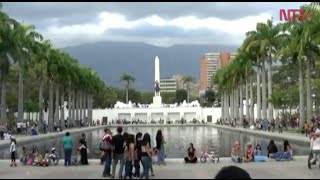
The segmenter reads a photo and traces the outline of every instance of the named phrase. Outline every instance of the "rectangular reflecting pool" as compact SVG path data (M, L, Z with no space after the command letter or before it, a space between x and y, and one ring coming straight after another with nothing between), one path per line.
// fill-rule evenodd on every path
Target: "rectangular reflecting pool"
M161 129L167 143L165 145L165 150L168 158L182 158L186 155L186 151L190 143L193 143L197 151L198 156L200 155L202 148L209 148L214 150L221 157L229 157L233 143L237 140L241 143L242 152L243 152L245 145L250 142L255 146L260 143L265 156L267 153L267 149L270 139L266 139L262 138L226 130L219 130L215 128L203 125L205 126L186 126L164 127L123 127L123 132L127 132L131 134L136 134L140 132L143 134L147 132L151 135L152 141L151 143L154 148L156 144L155 138L158 129ZM61 159L63 155L62 137L48 138L47 140L24 144L17 142L17 150L19 153L23 145L24 146L31 151L33 146L36 146L40 151L40 153L44 154L46 150L50 150L54 146ZM90 132L86 132L87 139L90 152L87 157L97 159L100 157L99 144L104 134L103 129L99 130L95 130ZM309 147L297 144L290 143L292 147L294 155L307 155L309 152ZM73 141L73 153L79 146L79 141L81 134L71 134ZM0 159L10 159L9 146L9 147L0 149ZM283 148L283 141L275 141L276 144L279 150ZM114 136L116 133L116 128L111 128Z

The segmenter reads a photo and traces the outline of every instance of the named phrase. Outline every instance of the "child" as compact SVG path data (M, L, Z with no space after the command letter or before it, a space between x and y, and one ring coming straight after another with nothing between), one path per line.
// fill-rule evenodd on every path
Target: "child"
M156 163L158 160L158 152L156 147L154 147L153 150L153 161L151 162Z
M41 154L39 153L38 149L35 149L34 156L34 161L33 165L36 165L41 166L42 164L42 159L43 159Z
M267 157L262 155L262 152L261 147L258 143L257 145L254 152L254 161L257 162L265 162L267 161Z
M249 162L254 160L253 154L253 152L254 154L253 149L251 144L248 144L246 150L245 151L245 155L244 160L245 162Z
M17 166L16 161L16 142L15 137L11 136L10 138L11 142L10 148L11 158L11 165L10 165L11 167L16 166Z
M76 166L80 164L81 158L81 154L79 149L77 149L76 156L73 156L72 159L72 165L75 165Z
M28 158L27 153L26 147L22 147L22 149L20 155L20 162L24 165L28 164L27 163Z
M242 157L240 149L240 145L239 141L236 141L233 146L231 154L231 157L232 161L240 163L242 163Z
M58 156L55 151L56 149L53 147L51 151L51 154L49 156L49 162L51 163L52 160L53 164L54 165L56 165L54 166L58 165L59 158L58 157Z
M47 167L45 166L49 166L49 160L50 162L49 155L50 157L49 150L46 150L46 152L43 160L42 161L42 166Z

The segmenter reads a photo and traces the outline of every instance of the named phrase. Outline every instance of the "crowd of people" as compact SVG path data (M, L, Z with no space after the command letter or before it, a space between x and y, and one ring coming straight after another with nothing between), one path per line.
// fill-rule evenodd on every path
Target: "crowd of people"
M270 140L270 142L267 148L267 154L263 155L261 147L258 143L254 149L253 146L250 142L246 145L244 153L241 152L240 144L238 140L235 142L232 149L231 156L232 161L240 163L245 162L263 162L268 161L268 158L275 159L278 161L291 160L293 159L293 151L291 146L288 141L289 140L285 140L283 145L283 149L282 151L278 151L278 149L274 142L274 140Z
M154 159L160 166L161 164L165 165L165 151L164 146L165 142L164 137L161 130L158 130L156 136L156 147L152 148L151 139L149 132L143 135L140 131L135 135L126 133L126 132L122 134L122 127L117 127L117 135L113 136L111 130L107 128L105 130L105 134L102 139L100 146L100 148L103 152L101 159L101 162L104 162L104 166L103 177L110 177L114 178L117 164L120 162L119 178L132 178L132 177L149 179L149 171L154 177L153 164ZM143 172L144 173L140 174L140 162L143 167ZM123 168L125 168L125 172L123 175ZM112 172L110 172L111 166L112 164ZM133 173L133 167L135 171Z
M274 132L277 127L279 133L283 133L283 128L288 129L288 127L294 128L298 128L299 126L299 119L295 118L293 118L285 120L280 120L279 118L273 119L270 121L266 119L257 119L251 124L250 124L248 119L244 118L243 121L242 127L244 128L248 128L251 130L256 130L263 131ZM314 133L317 128L320 128L320 119L319 117L317 118L312 118L310 122L309 123L305 121L302 130L301 128L301 133L306 135L307 136L311 134L312 133ZM239 123L240 123L238 119L235 118L231 120L219 118L216 122L217 125L224 125L234 127L240 127Z
M53 147L49 153L49 150L46 150L44 156L41 154L36 146L34 146L31 151L28 151L26 147L22 147L20 154L20 162L24 165L37 166L41 166L58 165L59 160L58 155L56 152L56 149ZM10 144L11 164L10 165L11 167L15 167L17 166L16 159L16 140L14 136L11 136L10 139L11 143Z
M112 125L119 125L136 124L171 124L188 124L186 123L195 124L201 124L199 123L205 124L205 121L203 120L200 121L195 118L188 122L187 121L186 119L182 118L179 120L165 120L160 118L159 120L155 120L153 119L149 122L146 121L148 120L132 119L132 121L131 121L124 119L120 119L112 120L107 124ZM98 124L100 124L100 121L98 118L97 122L99 122Z

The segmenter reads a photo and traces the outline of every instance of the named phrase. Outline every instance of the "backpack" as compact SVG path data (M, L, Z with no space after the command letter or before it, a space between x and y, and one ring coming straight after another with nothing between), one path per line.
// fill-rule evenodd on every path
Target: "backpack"
M112 150L113 149L113 145L109 142L105 141L103 141L105 139L102 139L102 143L101 141L99 147L99 148L101 151L105 151Z

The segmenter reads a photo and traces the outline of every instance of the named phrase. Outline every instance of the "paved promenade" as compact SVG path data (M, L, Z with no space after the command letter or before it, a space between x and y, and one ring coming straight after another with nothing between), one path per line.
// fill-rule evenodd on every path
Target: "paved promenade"
M250 174L252 178L263 178L274 179L278 178L283 179L304 179L308 178L313 179L318 179L320 175L320 169L315 165L311 171L307 167L306 161L307 157L300 156L289 162L277 162L273 160L266 162L254 163L256 162L238 164L231 162L230 158L221 158L219 163L217 164L210 163L184 164L181 159L168 159L168 164L165 166L154 165L155 177L149 177L152 179L167 179L171 178L184 179L213 179L220 169L225 166L235 165L244 169ZM65 178L70 179L85 179L102 178L103 166L99 165L97 160L89 160L90 166L81 166L65 167L61 165L54 167L43 167L21 166L19 163L18 167L9 167L9 161L5 160L0 160L0 178L3 179L23 178L28 179L47 179L54 178L61 179ZM59 163L63 165L63 162Z

